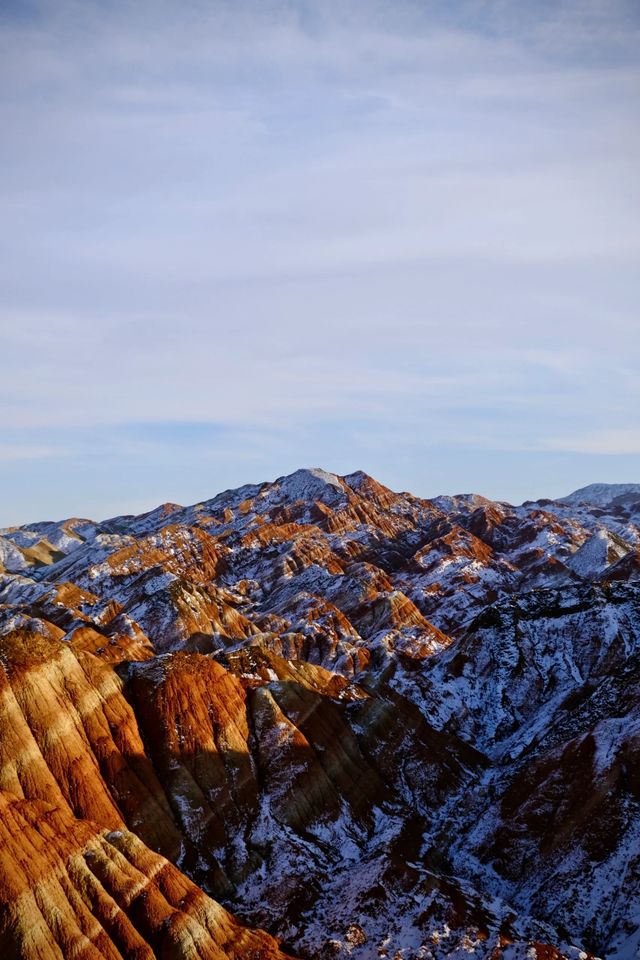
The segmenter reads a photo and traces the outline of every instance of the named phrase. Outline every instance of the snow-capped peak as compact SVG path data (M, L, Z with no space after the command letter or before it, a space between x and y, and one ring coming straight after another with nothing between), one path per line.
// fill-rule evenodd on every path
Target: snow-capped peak
M594 483L579 489L564 497L559 499L563 502L574 504L585 503L601 506L606 506L621 497L625 497L629 495L640 497L640 484L636 483L608 484L600 483Z
M336 498L345 499L345 491L337 476L319 468L302 468L287 476L279 478L276 482L282 495L287 499L296 500L321 500L327 502L335 502Z

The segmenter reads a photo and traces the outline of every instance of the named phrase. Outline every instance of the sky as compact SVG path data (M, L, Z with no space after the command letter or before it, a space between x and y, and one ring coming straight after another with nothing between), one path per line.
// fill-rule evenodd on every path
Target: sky
M0 526L75 515L98 518L148 509L163 501L194 503L224 489L317 465L341 474L362 468L389 486L424 496L471 491L513 502L563 494L591 482L640 482L640 8L631 0L339 0L0 0Z

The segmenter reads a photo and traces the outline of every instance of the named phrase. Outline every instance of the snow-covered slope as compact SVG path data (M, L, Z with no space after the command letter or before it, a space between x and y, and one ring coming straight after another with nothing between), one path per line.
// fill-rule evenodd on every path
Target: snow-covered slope
M585 503L600 506L605 506L628 499L640 499L640 484L635 483L617 484L609 484L595 483L579 489L561 499L565 502L575 504Z

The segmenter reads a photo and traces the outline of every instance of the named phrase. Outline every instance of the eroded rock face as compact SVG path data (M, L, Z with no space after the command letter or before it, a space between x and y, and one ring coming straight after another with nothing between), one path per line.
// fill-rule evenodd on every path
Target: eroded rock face
M124 830L107 831L90 822L75 818L65 809L43 801L20 800L2 791L0 797L0 943L3 957L52 958L78 957L87 960L131 958L204 958L208 960L285 958L274 939L264 932L246 930L167 860L145 846L136 835Z
M300 957L504 958L634 958L640 946L640 788L638 784L640 601L638 566L640 506L636 489L587 488L568 499L511 506L472 495L429 500L392 492L361 472L341 478L320 470L303 470L273 483L244 487L189 508L169 503L147 514L99 523L79 519L0 530L0 804L0 953L18 957L277 957L280 949Z

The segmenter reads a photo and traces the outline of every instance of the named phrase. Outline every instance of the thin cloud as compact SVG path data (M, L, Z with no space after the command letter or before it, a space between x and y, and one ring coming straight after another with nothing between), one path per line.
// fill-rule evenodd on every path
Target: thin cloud
M559 450L585 454L616 455L640 455L640 428L634 425L629 427L620 427L608 428L577 436L573 435L559 437L550 441L547 446L547 450Z
M397 462L414 462L403 486L422 483L430 451L446 443L471 452L475 439L499 451L581 450L613 455L634 451L632 413L638 408L637 259L640 62L637 53L639 19L630 2L533 4L439 3L89 3L43 0L18 17L8 5L0 18L0 118L4 133L0 159L2 310L0 404L5 425L29 435L33 449L50 449L46 431L76 431L71 458L81 478L94 430L111 457L100 460L106 483L122 459L136 461L126 425L174 423L176 429L139 446L151 463L185 450L179 424L217 423L228 433L206 441L241 465L256 462L254 479L283 472L311 436L332 462L347 463L354 438L335 424L356 424L363 456L392 434Z
M16 444L4 443L0 442L0 464L46 460L56 459L64 456L65 452L64 448L42 445Z

